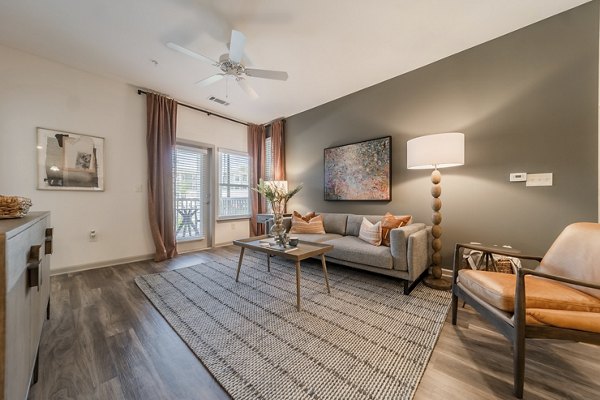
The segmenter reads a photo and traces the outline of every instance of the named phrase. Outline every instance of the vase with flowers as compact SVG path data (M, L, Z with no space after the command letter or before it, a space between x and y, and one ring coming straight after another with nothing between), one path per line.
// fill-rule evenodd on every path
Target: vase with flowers
M274 237L277 243L283 246L287 244L288 239L286 234L286 230L283 224L283 215L285 211L287 203L290 199L302 189L302 184L301 184L292 190L288 190L287 181L264 181L260 178L258 185L251 189L262 195L270 203L274 217L274 224L270 230L269 234Z

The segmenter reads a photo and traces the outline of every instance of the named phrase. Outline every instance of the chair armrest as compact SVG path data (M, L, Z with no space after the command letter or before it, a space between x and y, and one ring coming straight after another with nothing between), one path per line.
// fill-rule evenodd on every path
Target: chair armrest
M457 243L455 247L454 255L453 274L453 284L456 284L458 275L458 270L460 266L462 256L460 253L460 249L466 249L479 251L497 254L510 257L518 258L524 260L532 260L540 262L544 258L539 256L525 255L520 253L514 250L498 247L463 243Z
M510 249L500 247L479 245L473 244L466 244L462 243L456 245L456 251L460 248L468 249L497 254L522 259L526 259L530 260L541 261L543 257L530 255L524 255L517 251Z
M525 268L521 268L521 273L524 277L524 275L532 275L541 277L578 286L582 286L591 288L596 289L600 289L600 284L585 282L564 277L540 272L533 270Z

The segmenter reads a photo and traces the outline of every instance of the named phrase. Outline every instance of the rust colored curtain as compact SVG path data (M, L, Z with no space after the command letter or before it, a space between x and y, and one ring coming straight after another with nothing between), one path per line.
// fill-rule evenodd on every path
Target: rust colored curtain
M264 177L265 169L265 152L266 130L264 125L260 125L248 124L248 151L250 162L250 186L254 187L260 179ZM250 228L251 235L256 236L264 233L262 224L257 227L257 214L265 212L266 206L264 199L257 192L250 190L251 211Z
M271 128L272 163L273 173L274 180L286 180L285 161L285 140L284 138L285 120L278 120L273 122Z
M173 178L173 152L176 142L177 101L163 96L148 92L147 96L147 141L148 163L148 199L150 227L156 250L154 260L159 261L175 257L177 253L174 229Z

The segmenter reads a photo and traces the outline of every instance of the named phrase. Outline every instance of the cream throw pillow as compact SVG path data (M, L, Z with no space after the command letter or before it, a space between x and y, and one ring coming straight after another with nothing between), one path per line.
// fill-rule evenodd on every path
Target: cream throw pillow
M372 245L377 246L381 244L382 239L382 235L381 220L375 224L373 224L368 220L364 216L360 227L359 236L360 239Z
M300 217L293 215L291 228L289 234L325 234L325 232L323 224L323 220L321 215L312 218L307 222Z

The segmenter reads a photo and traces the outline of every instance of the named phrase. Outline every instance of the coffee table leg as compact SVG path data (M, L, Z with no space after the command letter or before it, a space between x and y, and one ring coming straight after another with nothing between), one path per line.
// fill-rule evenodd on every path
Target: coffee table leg
M325 255L321 255L322 267L325 279L328 294L330 294L330 288L328 279L328 275L326 265Z
M296 276L297 296L297 310L299 311L301 310L300 301L300 283L301 275L300 262L296 261L295 265L296 269Z
M267 253L267 258L268 272L270 272L271 268L271 255Z
M243 259L243 257L245 249L244 247L241 247L241 249L238 264L236 278L236 282L238 282L240 271Z

